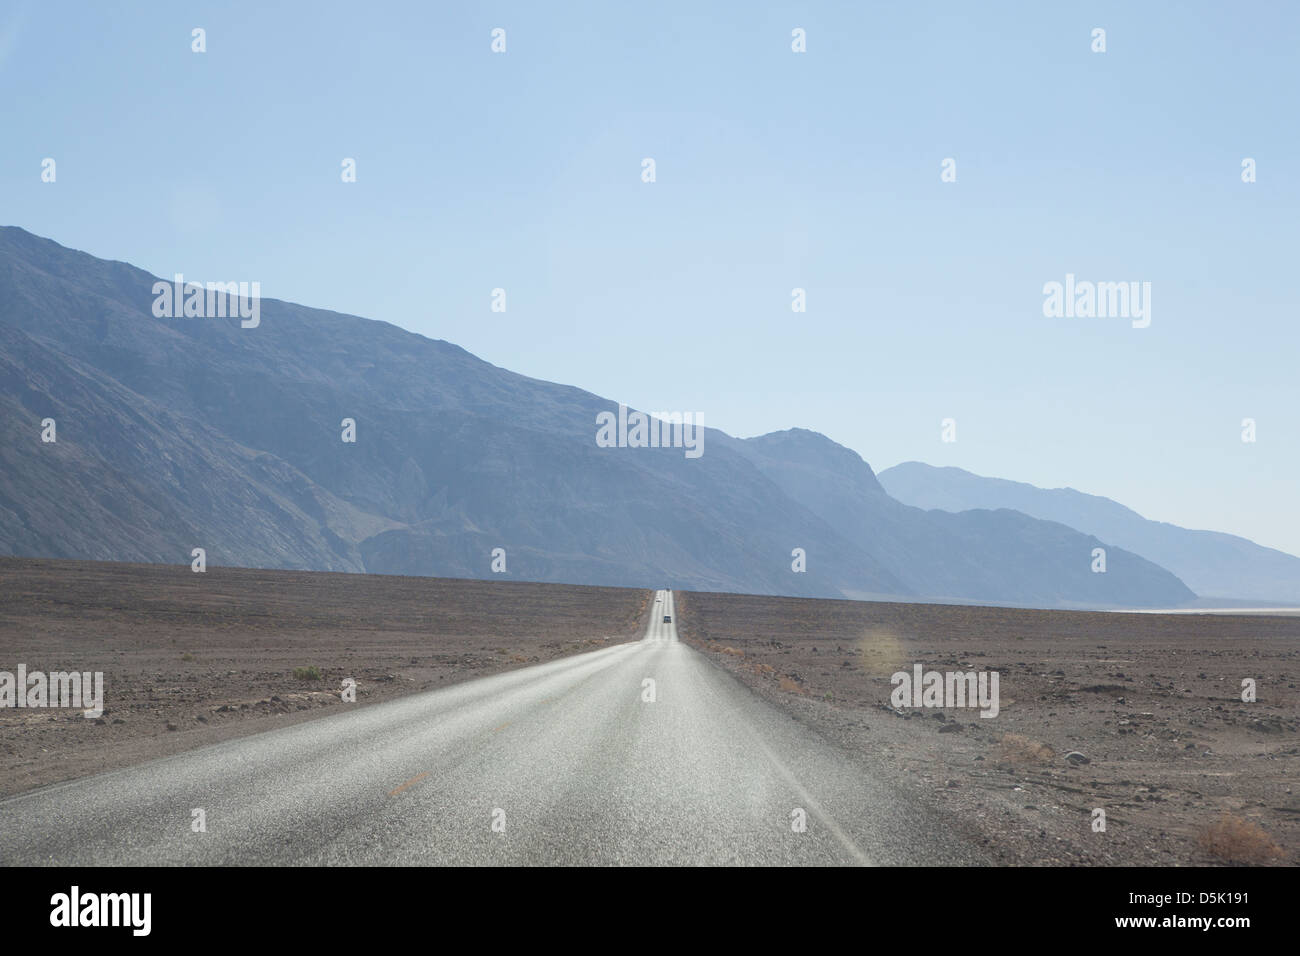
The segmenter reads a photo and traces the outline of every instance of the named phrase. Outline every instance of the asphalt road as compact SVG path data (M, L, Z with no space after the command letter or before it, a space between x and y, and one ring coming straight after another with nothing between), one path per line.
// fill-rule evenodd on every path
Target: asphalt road
M0 802L0 864L292 864L963 864L987 862L982 855L862 768L853 757L764 701L676 637L672 593L661 590L645 639L212 746L146 764L49 787ZM206 832L194 832L195 808L204 810Z

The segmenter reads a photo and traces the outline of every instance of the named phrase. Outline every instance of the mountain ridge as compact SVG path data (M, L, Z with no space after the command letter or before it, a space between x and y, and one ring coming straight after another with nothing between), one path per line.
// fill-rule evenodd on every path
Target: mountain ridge
M867 594L1093 606L1177 604L1194 596L1174 575L1148 561L1116 551L1107 576L1087 573L1090 537L1010 513L971 518L934 517L891 500L862 456L808 429L741 440L706 427L703 457L687 461L679 449L597 448L595 416L617 404L578 388L523 376L488 363L455 344L415 334L389 323L262 298L257 328L241 328L237 319L158 319L151 310L154 276L125 263L101 260L10 226L0 231L0 553L188 563L191 547L207 547L209 562L251 566L488 578L493 548L504 548L510 578L816 596ZM58 442L39 442L39 421L56 418ZM793 572L790 552L801 546L810 557L807 573ZM340 441L345 417L356 422L357 442Z
M1023 482L978 475L952 466L938 467L919 462L903 462L879 473L878 479L892 497L920 508L959 512L970 508L1005 507L1045 520L1052 520L1107 540L1169 569L1202 597L1300 603L1300 558L1228 533L1188 528L1146 518L1119 502L1070 487L1047 489Z

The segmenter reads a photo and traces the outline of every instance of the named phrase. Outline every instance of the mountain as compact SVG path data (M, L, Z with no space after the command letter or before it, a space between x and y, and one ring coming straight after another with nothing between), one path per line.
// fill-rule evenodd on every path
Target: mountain
M945 517L890 500L863 459L814 432L789 432L743 441L707 428L701 457L688 458L682 448L598 447L597 416L618 406L590 393L501 370L459 348L374 321L262 298L258 326L244 329L238 318L160 318L153 315L155 277L121 262L103 261L11 227L0 229L0 553L188 564L192 548L204 547L212 564L490 578L492 549L504 548L508 577L540 581L670 587L810 596L885 595L1053 605L1169 605L1194 597L1176 577L1150 562L1112 549L1107 575L1087 571L1094 538L1009 511ZM807 574L790 570L796 546L808 552ZM41 442L41 421L55 419L57 442ZM342 442L343 419L355 420L356 442Z
M1256 544L1244 538L1219 532L1186 529L1169 523L1153 521L1108 498L1083 493L1072 489L1042 489L1029 484L979 476L955 467L938 468L918 462L907 462L881 472L878 480L891 496L909 505L948 512L994 508L1013 509L1031 517L1055 521L1114 544L1169 569L1201 596L1221 598L1300 603L1300 558Z
M965 599L976 596L1008 603L1065 605L1148 604L1147 582L1156 569L1153 564L1055 522L1035 520L1012 510L982 510L953 514L910 507L890 497L866 462L853 452L812 431L794 430L766 435L739 443L741 450L790 497L854 541L867 543L875 553L890 556L902 580L916 593L938 598ZM1107 574L1091 571L1091 554L1094 547L1107 548ZM1195 596L1181 585L1167 591L1181 603ZM865 593L849 593L849 597L873 597Z

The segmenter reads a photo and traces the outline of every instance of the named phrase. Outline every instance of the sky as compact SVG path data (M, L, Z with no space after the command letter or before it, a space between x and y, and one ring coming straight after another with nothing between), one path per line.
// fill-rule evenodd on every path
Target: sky
M1297 384L1300 5L1287 3L722 3L102 3L9 0L0 9L0 222L167 277L260 281L263 295L373 318L454 343L497 365L646 409L696 411L707 425L744 437L792 427L813 428L860 453L877 471L909 459L1112 497L1154 520L1230 532L1300 555L1300 388ZM1076 281L1150 283L1150 326L1138 329L1127 317L1046 317L1044 285ZM792 311L794 288L805 289L806 312ZM493 289L505 289L505 312L492 311ZM1244 418L1255 419L1255 442L1242 441ZM55 159L55 182L42 182L44 159ZM193 29L203 28L206 52L193 52ZM505 52L491 50L495 28L505 30ZM356 182L342 181L346 158L355 160ZM1244 159L1255 160L1255 182L1243 182ZM804 30L806 52L793 51L793 30ZM955 441L943 441L943 420L955 421Z

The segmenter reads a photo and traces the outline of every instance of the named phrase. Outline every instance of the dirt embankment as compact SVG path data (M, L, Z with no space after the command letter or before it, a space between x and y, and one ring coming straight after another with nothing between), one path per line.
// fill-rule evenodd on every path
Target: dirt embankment
M1300 619L1292 617L1119 614L773 598L678 592L678 634L768 698L866 759L914 798L947 811L954 825L976 834L1007 863L1201 865L1219 862L1291 864L1300 863ZM926 671L999 672L998 716L983 719L978 708L893 707L893 673L911 672L917 663ZM1256 681L1257 701L1241 700L1245 679ZM1094 830L1095 810L1105 811L1105 831Z
M181 567L0 558L0 670L104 672L104 714L95 721L72 709L0 709L0 796L101 771L411 693L639 638L648 620L649 591L510 582L212 568L201 574ZM344 704L341 692L344 678L356 680L356 704Z

